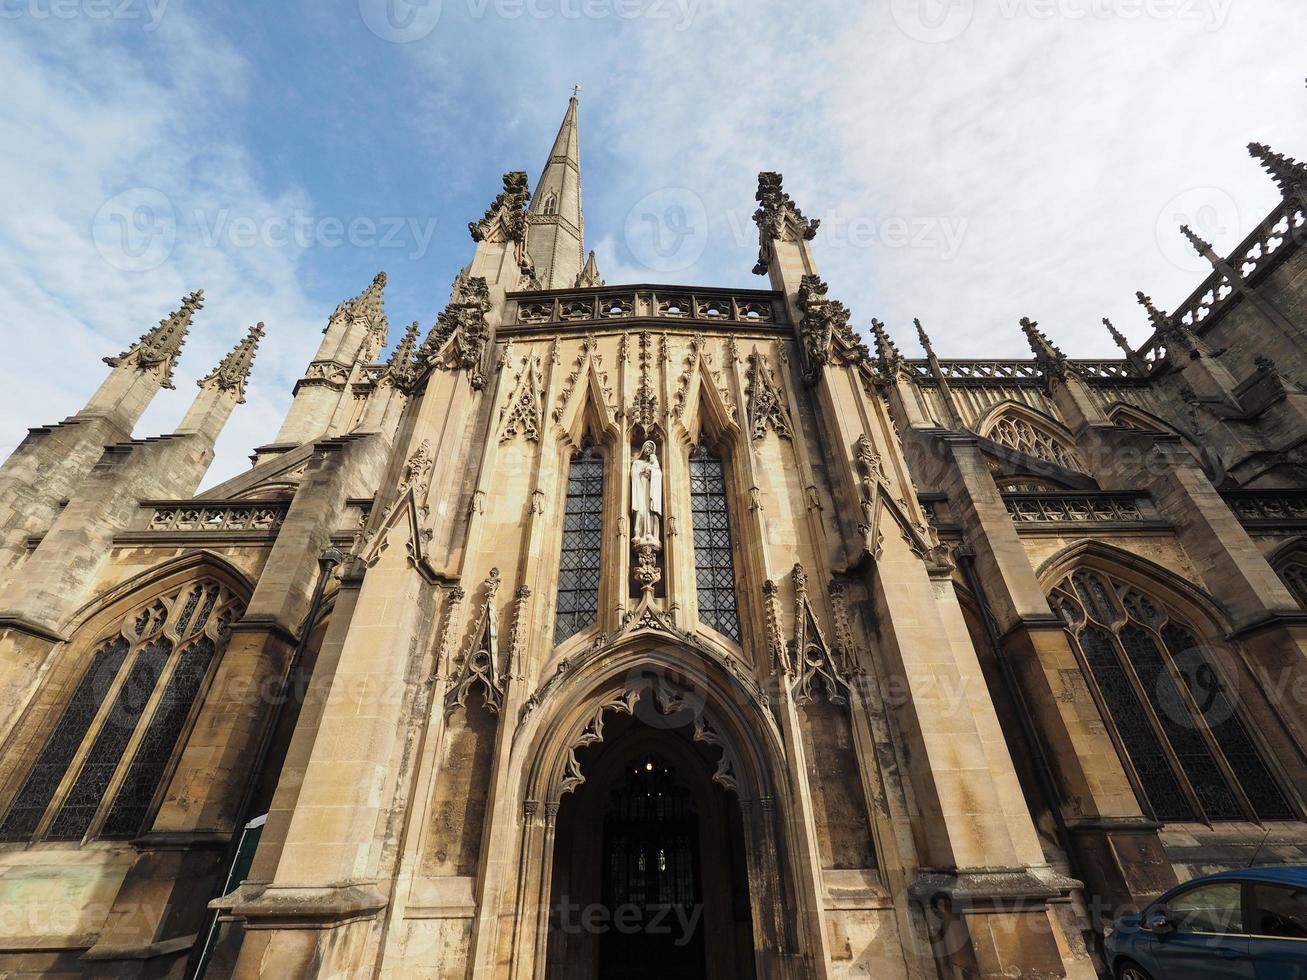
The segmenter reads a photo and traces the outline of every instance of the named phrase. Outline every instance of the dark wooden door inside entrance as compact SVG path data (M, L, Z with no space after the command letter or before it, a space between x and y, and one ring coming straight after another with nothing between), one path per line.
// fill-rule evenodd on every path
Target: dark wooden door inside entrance
M675 770L652 754L636 764L611 793L603 826L603 902L612 919L600 942L600 977L615 980L675 977L691 980L705 977L702 876L699 864L699 822L690 791L677 781Z

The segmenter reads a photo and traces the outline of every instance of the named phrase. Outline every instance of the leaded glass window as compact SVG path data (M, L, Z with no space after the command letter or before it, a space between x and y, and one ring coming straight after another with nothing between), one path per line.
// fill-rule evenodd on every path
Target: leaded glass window
M591 446L572 459L569 468L563 526L555 625L555 644L560 643L597 621L600 580L600 558L603 535L603 507L604 461L602 455Z
M1296 819L1297 815L1237 713L1235 704L1193 629L1162 602L1100 571L1077 570L1053 592L1052 602L1074 636L1144 798L1156 818L1165 822Z
M695 571L699 620L717 631L738 641L740 634L729 517L723 465L705 446L699 445L689 457Z
M213 660L226 641L230 624L240 617L243 608L227 587L206 579L175 589L127 612L97 644L48 739L0 821L0 841L41 839L79 841L89 836L130 838L140 833ZM98 818L111 791L113 800L104 818Z

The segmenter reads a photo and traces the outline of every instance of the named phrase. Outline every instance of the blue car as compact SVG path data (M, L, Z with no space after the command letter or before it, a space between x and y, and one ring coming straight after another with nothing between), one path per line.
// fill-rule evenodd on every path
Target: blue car
M1224 872L1197 878L1166 892L1137 915L1122 916L1104 944L1116 980L1307 980L1307 867L1273 867Z

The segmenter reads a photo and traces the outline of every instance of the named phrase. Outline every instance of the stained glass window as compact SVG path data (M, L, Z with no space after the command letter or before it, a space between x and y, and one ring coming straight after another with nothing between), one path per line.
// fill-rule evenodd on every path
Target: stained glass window
M730 527L723 466L720 460L700 444L691 455L689 459L695 569L699 621L736 640L741 638L736 594Z
M211 664L225 642L229 624L240 616L243 608L227 588L209 579L173 590L128 611L100 641L45 744L0 822L0 840L25 840L39 835L46 839L79 841L87 836L130 837L140 833L161 780L173 756ZM102 826L95 826L107 792L117 784L112 804ZM42 822L51 814L48 827L42 832Z
M1076 640L1142 792L1156 818L1163 821L1203 820L1208 822L1253 819L1294 819L1298 816L1237 713L1236 707L1193 629L1161 601L1106 574L1088 569L1075 572L1055 590L1051 600Z
M575 456L570 463L564 516L555 626L555 643L560 643L597 621L600 574L600 558L603 534L603 504L604 462L601 454L592 447Z

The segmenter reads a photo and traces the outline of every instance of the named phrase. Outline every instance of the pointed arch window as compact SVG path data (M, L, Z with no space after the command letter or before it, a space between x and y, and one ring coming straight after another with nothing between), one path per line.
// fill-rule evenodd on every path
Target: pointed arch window
M698 615L700 621L736 641L740 640L740 627L737 603L730 525L723 466L721 460L701 443L690 455L689 462L692 520Z
M600 580L600 561L603 531L604 458L596 448L588 447L570 461L563 524L554 642L561 643L597 621Z
M1163 602L1098 570L1080 569L1056 587L1050 600L1076 641L1139 790L1156 818L1162 821L1217 821L1298 819L1297 814L1256 745L1194 628Z
M208 578L165 593L130 611L93 645L94 651L48 738L0 820L0 841L34 839L79 841L87 837L130 838L140 833L213 661L225 645L231 625L244 609L228 587Z
M551 192L546 197L543 203L542 213L547 216L554 216L557 212L557 197Z
M986 425L983 435L1001 445L1033 457L1044 460L1075 472L1085 472L1085 467L1074 447L1050 425L1041 424L1036 413L1010 408L1002 411Z
M1279 575L1295 598L1303 608L1307 609L1307 549L1300 548L1287 559L1277 563L1276 570Z

